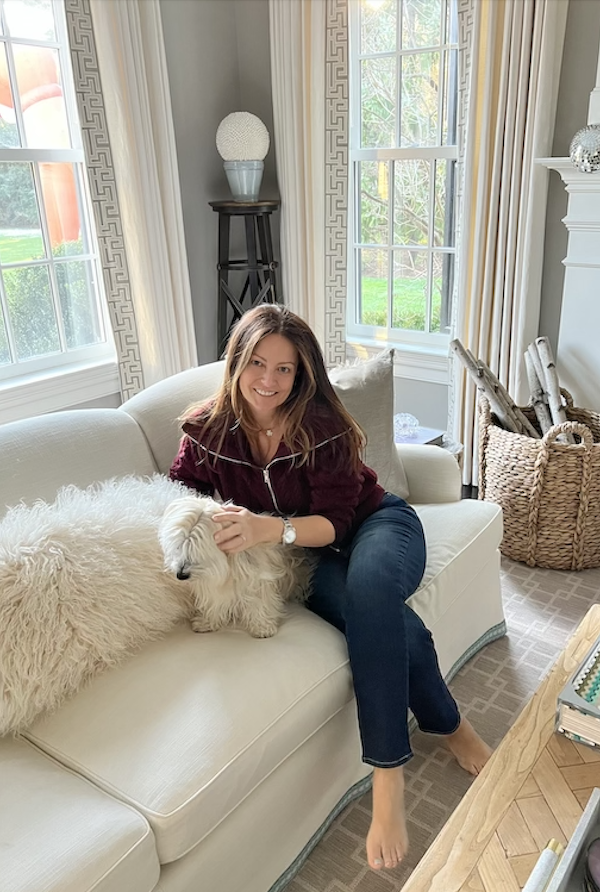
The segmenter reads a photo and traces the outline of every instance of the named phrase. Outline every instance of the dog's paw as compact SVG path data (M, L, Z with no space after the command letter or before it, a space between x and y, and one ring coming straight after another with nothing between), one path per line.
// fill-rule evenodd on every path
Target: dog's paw
M200 633L204 633L216 631L221 627L211 624L205 617L199 616L195 616L191 621L192 628L194 632Z
M278 629L278 625L275 623L270 623L259 626L248 627L247 630L252 637L259 638L266 638L273 637L276 633Z

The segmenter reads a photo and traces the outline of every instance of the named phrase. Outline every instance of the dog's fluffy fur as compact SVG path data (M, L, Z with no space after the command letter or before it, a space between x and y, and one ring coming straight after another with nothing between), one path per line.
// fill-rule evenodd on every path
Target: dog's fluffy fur
M130 477L82 490L69 486L60 491L54 503L36 502L31 508L21 504L9 510L0 525L0 735L27 727L40 712L53 709L105 667L116 664L147 641L158 638L192 612L189 589L165 571L157 533L159 522L169 502L189 494L189 490L158 475L148 479Z
M293 598L302 599L309 593L311 565L303 549L279 544L259 545L227 556L215 545L214 536L217 526L212 520L213 515L223 509L213 498L189 496L172 502L167 509L159 527L159 537L164 553L166 566L176 577L190 581L196 612L191 624L196 632L214 631L230 624L243 628L255 637L270 637L277 631L285 601Z

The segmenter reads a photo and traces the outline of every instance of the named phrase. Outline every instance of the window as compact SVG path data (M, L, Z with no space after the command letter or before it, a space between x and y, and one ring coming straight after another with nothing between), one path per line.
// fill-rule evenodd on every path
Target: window
M455 263L455 192L457 81L457 0L350 0L350 61L351 103L350 151L352 209L349 214L349 281L354 300L348 307L349 336L381 339L428 349L447 346Z
M115 352L107 316L89 198L62 0L0 0L0 385L4 388L21 380L109 360L114 362Z

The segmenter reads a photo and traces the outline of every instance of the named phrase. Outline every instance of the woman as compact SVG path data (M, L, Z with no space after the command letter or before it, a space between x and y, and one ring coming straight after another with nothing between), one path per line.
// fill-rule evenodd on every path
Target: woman
M282 542L316 549L319 558L308 607L341 630L346 636L356 695L364 761L373 766L373 814L366 842L368 864L375 869L397 866L407 851L403 765L412 757L406 716L409 706L422 730L441 735L461 766L476 775L492 753L458 709L441 676L431 635L406 601L419 585L425 567L425 543L420 520L407 502L382 490L375 473L361 462L364 434L342 405L329 380L317 339L303 320L282 306L267 303L244 314L230 336L223 384L214 401L189 409L183 420L184 436L170 476L201 492L233 501L213 518L219 526L214 539L227 555L264 542Z

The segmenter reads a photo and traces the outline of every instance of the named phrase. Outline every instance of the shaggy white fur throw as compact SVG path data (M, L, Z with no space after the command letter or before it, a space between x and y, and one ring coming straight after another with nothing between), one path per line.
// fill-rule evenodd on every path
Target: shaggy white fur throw
M60 491L54 503L37 502L31 507L20 505L10 509L0 523L0 735L26 728L42 711L51 710L105 668L121 661L144 643L162 635L191 612L189 588L165 570L163 554L158 541L158 524L168 504L190 491L158 474L151 478L128 477L81 490L69 486Z

